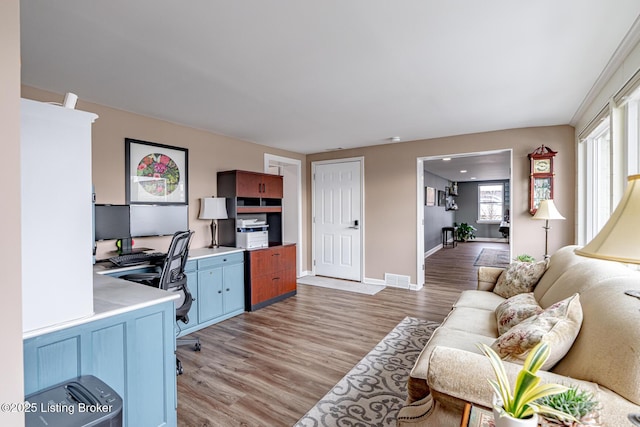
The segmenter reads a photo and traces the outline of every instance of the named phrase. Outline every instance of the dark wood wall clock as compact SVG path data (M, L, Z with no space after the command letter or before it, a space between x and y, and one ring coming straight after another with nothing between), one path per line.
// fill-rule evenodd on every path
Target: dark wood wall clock
M548 199L553 199L554 185L554 167L553 162L554 158L557 153L545 145L542 145L529 154L530 164L530 214L535 214L541 201Z

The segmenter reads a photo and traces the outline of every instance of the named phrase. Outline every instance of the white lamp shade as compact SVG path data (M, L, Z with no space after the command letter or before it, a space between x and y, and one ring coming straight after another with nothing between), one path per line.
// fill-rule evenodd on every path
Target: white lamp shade
M597 235L585 247L574 250L578 255L635 264L640 264L640 175L629 176L627 186L620 202L608 221Z
M226 199L221 197L221 198L201 198L199 219L227 219L228 217L226 206Z
M542 220L564 220L565 218L560 214L555 205L552 199L549 199L541 201L537 210L535 214L531 219Z

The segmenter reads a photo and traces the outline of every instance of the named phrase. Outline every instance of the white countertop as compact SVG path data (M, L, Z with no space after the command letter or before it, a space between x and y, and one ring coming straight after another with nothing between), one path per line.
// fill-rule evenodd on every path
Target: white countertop
M169 301L180 298L178 294L173 293L143 285L104 275L94 273L93 278L94 304L93 315L53 325L23 333L23 339L26 339L90 322Z
M30 338L120 314L180 298L177 294L106 275L110 273L115 273L148 267L148 264L135 266L110 268L111 263L98 263L94 265L93 284L93 315L84 317L34 330L23 332L23 339ZM189 259L191 260L233 253L244 252L242 248L221 247L217 248L207 248L189 249Z
M244 252L245 249L241 248L229 247L219 247L217 248L204 248L190 249L188 259L190 260L208 257L233 253Z

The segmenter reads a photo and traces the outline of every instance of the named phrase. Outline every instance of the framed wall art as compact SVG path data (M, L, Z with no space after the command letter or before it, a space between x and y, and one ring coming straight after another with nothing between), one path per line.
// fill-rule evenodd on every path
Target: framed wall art
M438 206L445 206L446 204L446 200L445 191L441 190L437 190L438 202Z
M425 192L425 205L428 206L435 206L436 198L436 192L435 188L430 187L426 187Z
M188 204L188 150L183 148L126 138L125 143L125 168L126 204Z

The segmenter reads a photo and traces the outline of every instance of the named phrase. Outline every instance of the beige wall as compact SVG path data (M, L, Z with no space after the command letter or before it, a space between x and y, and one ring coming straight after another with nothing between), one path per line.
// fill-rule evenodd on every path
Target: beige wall
M306 176L304 155L271 148L131 113L83 101L81 93L76 109L95 112L99 117L93 125L92 141L93 157L92 164L97 203L123 204L125 201L124 138L130 138L185 148L189 149L189 224L191 229L195 231L191 247L196 248L207 246L211 242L210 229L210 221L198 220L200 198L216 195L217 171L236 169L255 171L264 171L264 153L296 159L302 161L302 175ZM61 102L64 96L25 86L22 89L22 97L43 101ZM162 250L168 246L169 237L162 238L143 238L135 239L138 246L142 245ZM101 242L98 251L99 255L113 248L113 242ZM303 217L303 227L307 226Z
M424 157L513 148L512 219L512 242L514 254L527 253L541 259L544 253L544 233L541 222L532 220L528 210L529 189L528 185L529 163L527 155L543 143L559 153L555 160L556 184L554 197L559 210L566 217L566 221L553 221L549 237L549 253L574 242L575 161L574 138L574 128L570 126L546 127L517 129L376 146L316 154L307 156L307 170L311 171L311 163L315 161L364 156L365 219L365 278L383 280L385 273L411 275L411 283L416 283L417 260L416 253L418 235L417 230L417 158ZM308 208L311 212L311 180L308 176ZM307 237L311 242L311 229Z
M0 403L18 403L24 400L23 373L21 279L21 253L20 202L20 51L19 0L5 0L0 3L0 127L2 131L3 165L0 169L1 180L3 184L2 209L0 209L0 219L4 244L0 248L0 257L5 267L2 276L3 317L5 321L0 329L0 340L2 347L0 354L0 365L2 369L0 392ZM24 415L18 412L8 413L0 410L0 426L24 426Z
M310 170L312 161L361 156L365 157L365 278L382 280L385 273L409 275L412 283L416 283L417 260L416 167L417 158L422 157L511 148L513 152L512 219L513 254L528 253L540 259L544 252L544 233L540 222L532 221L528 211L528 184L529 162L526 155L544 143L560 153L555 159L556 181L555 197L557 206L568 220L553 222L549 245L550 253L560 247L574 242L574 231L575 170L574 129L569 126L557 126L508 130L394 144L389 144L306 156L266 147L83 101L81 93L77 109L94 112L100 116L93 126L93 177L98 203L125 203L124 172L124 141L126 137L189 148L189 184L190 228L196 232L192 248L203 247L210 243L209 222L198 220L199 198L216 194L216 171L232 169L263 171L264 154L269 153L303 161L303 241L306 251L303 255L302 271L311 270L311 198ZM44 101L60 102L64 96L24 86L22 90L22 97ZM168 245L168 238L136 239L136 244L161 249ZM99 255L112 249L110 241L99 245Z

